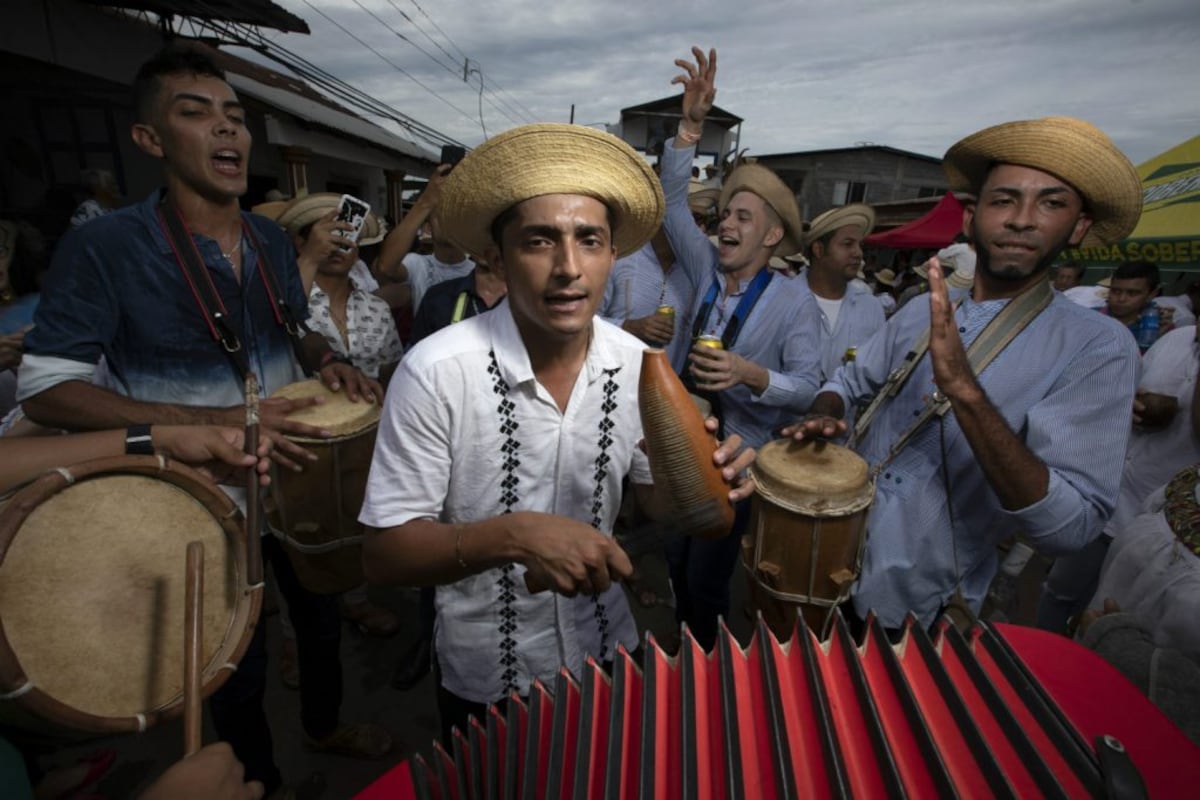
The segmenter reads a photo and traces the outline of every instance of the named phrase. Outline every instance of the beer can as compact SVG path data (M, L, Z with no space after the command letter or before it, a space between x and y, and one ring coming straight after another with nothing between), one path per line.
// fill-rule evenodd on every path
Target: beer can
M843 363L855 361L857 352L857 347L851 346L846 349L843 359Z
M656 309L655 314L662 316L666 316L673 317L675 314L675 308L670 305L659 305Z
M696 338L695 343L696 346L705 347L717 350L724 350L723 343L720 337L709 335L701 335Z

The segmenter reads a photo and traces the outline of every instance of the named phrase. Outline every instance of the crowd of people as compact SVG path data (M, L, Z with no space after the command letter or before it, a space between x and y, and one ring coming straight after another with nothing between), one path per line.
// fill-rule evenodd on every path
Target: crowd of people
M453 168L439 168L410 212L391 230L372 214L354 240L337 216L339 194L311 194L242 211L251 145L241 104L218 68L197 51L172 47L142 66L135 81L137 147L162 163L164 189L120 209L112 180L89 175L90 197L38 280L46 255L23 225L0 221L0 367L15 384L0 450L5 491L53 466L108 454L164 452L223 477L232 470L302 469L314 456L296 437L320 440L330 432L290 417L318 401L270 397L308 374L357 402L382 404L378 436L361 513L364 573L371 583L423 587L418 636L394 669L393 685L410 690L434 667L442 733L560 671L639 649L640 635L622 586L634 567L612 533L627 492L647 518L669 521L677 512L645 450L636 392L644 347L661 347L689 390L711 410L712 457L736 511L729 534L713 541L676 536L664 546L677 617L708 648L730 609L730 586L755 487L746 475L757 449L778 438L841 440L868 462L875 485L862 568L842 612L857 631L871 612L893 634L911 613L924 625L980 615L1003 550L1017 540L1054 559L1037 612L1037 625L1115 651L1150 696L1170 685L1169 710L1195 739L1200 640L1195 623L1200 442L1195 309L1190 295L1163 299L1156 265L1129 262L1112 273L1105 297L1078 294L1083 268L1055 262L1064 248L1123 239L1141 215L1141 181L1105 134L1079 119L1053 118L1005 123L965 136L944 155L950 185L966 199L962 236L922 264L880 270L863 256L876 214L857 202L803 221L793 193L772 171L751 162L703 182L692 176L697 146L716 94L716 51L678 60L682 120L655 167L616 138L583 126L529 125L493 137ZM305 588L276 536L264 535L261 550L286 607L284 682L297 687L306 747L350 757L379 758L395 751L391 734L377 724L342 720L339 643L344 619L380 636L397 632L402 622L357 588L341 599ZM262 625L234 674L208 701L220 741L171 769L145 797L287 797L262 702L269 673ZM243 377L250 371L260 383L262 446L257 456L242 453ZM216 307L188 288L207 279ZM70 436L21 437L40 427ZM242 507L253 497L226 486Z

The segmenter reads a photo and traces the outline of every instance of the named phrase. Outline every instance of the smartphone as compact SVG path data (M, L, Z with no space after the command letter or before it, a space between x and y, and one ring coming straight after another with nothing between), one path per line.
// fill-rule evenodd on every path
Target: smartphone
M439 164L445 164L453 167L465 157L466 151L464 147L453 145L443 145Z
M352 231L339 230L339 234L356 242L370 210L369 204L349 194L343 194L339 201L337 217L337 221L347 223L354 227ZM342 247L342 251L348 251L350 247Z

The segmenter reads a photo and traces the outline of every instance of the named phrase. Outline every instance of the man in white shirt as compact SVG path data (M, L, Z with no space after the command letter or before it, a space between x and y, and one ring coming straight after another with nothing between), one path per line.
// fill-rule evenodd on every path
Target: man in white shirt
M874 226L875 213L869 205L857 203L828 210L814 219L805 235L805 250L809 263L805 278L820 310L821 326L820 346L822 380L828 380L847 357L884 325L885 317L882 308L865 284L852 282L863 265L862 241Z
M618 581L632 572L630 561L610 535L627 475L647 513L660 517L671 512L670 502L652 486L650 463L639 446L642 432L636 393L644 344L596 316L614 259L640 249L662 220L664 201L656 177L640 156L619 139L583 126L530 125L494 137L461 162L445 184L440 210L443 229L462 249L485 254L507 280L508 298L494 310L433 334L403 360L389 389L361 518L373 530L364 547L364 566L371 581L437 586L436 648L440 670L439 703L444 733L514 691L527 694L534 679L550 682L562 667L578 671L589 656L601 662L613 659L618 645L635 650L638 632ZM737 477L754 459L735 435L713 452L735 503L753 491Z

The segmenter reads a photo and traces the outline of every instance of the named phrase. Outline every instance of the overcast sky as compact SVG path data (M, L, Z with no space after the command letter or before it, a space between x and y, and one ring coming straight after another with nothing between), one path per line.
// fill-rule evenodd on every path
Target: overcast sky
M485 75L483 118L490 136L523 121L567 121L574 103L576 123L617 123L620 109L673 94L674 61L696 44L719 50L718 105L744 119L741 144L753 155L854 145L866 141L938 156L961 136L1001 121L1051 115L1076 115L1098 124L1137 164L1200 132L1200 2L1193 0L824 0L712 2L690 0L274 0L308 22L313 35L272 34L273 40L418 120L473 147L482 140L475 74L462 83L462 54ZM325 19L317 8L412 76L407 77ZM442 96L444 101L417 85L414 78Z

